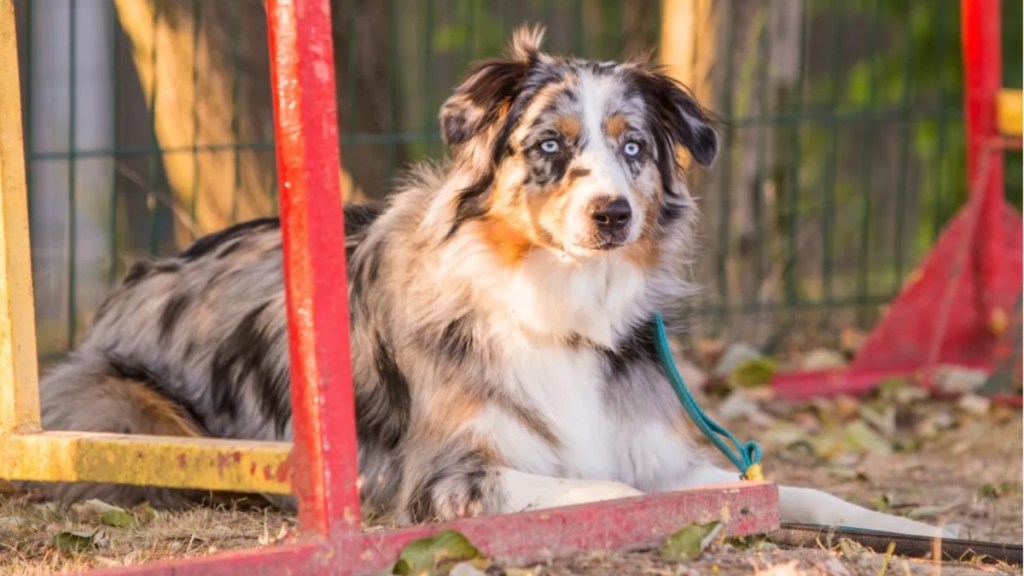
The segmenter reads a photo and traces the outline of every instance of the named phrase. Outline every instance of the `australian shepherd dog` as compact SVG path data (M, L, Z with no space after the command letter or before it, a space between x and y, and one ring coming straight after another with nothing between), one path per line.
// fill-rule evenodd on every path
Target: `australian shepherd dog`
M384 207L348 206L345 213L351 320L351 352L356 399L362 499L368 512L401 524L505 513L737 481L738 473L721 468L693 442L685 416L658 362L651 327L655 313L668 313L695 290L682 276L693 246L697 209L684 181L680 153L705 166L714 160L719 142L708 114L685 89L645 60L616 62L557 57L540 51L541 30L521 29L504 57L478 63L440 109L440 125L452 158L442 165L416 167ZM176 257L136 263L98 311L88 333L66 361L43 377L41 402L45 429L290 441L291 418L281 231L275 218L243 223L198 240ZM934 534L930 526L864 509L814 489L780 488L782 520ZM96 498L124 504L146 500L160 507L187 503L195 493L152 487L67 484L50 487L60 499Z

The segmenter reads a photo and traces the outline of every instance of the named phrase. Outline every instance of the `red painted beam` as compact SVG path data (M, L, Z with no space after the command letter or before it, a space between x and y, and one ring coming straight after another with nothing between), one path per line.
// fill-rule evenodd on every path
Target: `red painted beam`
M94 572L98 576L215 576L251 573L266 575L315 574L377 574L396 560L401 549L411 540L434 535L444 528L453 528L465 534L486 556L506 561L527 563L587 551L613 551L640 546L658 545L670 534L692 522L726 520L726 534L735 536L769 532L779 526L778 496L777 487L769 483L741 483L652 495L593 504L493 517L469 519L442 525L424 525L398 530L345 535L317 544L293 544L277 548L227 553L203 558L161 562Z
M991 238L1002 239L1007 225L1005 221L1004 179L1005 157L999 143L1002 139L998 127L997 109L999 92L1002 88L1001 17L1001 0L961 0L962 15L961 19L965 80L965 117L967 148L967 176L971 187L977 185L979 189L968 191L973 194L982 194L985 198L979 224ZM1004 263L1006 248L996 241L979 244L979 272L985 286L991 287L980 295L986 318L1009 313L998 296L1015 288L1020 289L1020 270ZM1008 223L1012 234L1020 234L1019 214L1015 214L1017 224Z
M267 10L283 236L295 453L292 485L299 504L300 528L324 537L359 530L360 517L354 399L349 352L349 320L344 243L344 229L339 172L339 149L329 0L267 0Z
M965 115L967 146L967 182L973 183L978 172L980 159L984 155L990 153L988 144L990 140L998 135L996 107L998 93L1002 86L1001 72L1002 60L1001 49L1000 0L961 0L961 25L965 80ZM1002 161L998 167L988 168L992 171L987 181L986 192L994 190L1001 195L1003 190Z
M690 523L723 520L727 522L726 533L730 535L748 535L771 531L779 526L778 489L773 483L743 483L724 485L525 513L462 520L448 525L462 532L486 555L504 560L523 562L540 561L587 551L614 551L632 547L660 544L666 537ZM363 536L363 548L356 573L373 573L396 559L401 547L411 540L437 533L439 526L419 526L401 531L373 533Z

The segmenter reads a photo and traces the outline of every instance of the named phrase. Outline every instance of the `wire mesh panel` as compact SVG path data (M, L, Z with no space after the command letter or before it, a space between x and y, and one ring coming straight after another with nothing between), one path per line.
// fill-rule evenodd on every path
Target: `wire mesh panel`
M721 120L722 152L714 168L691 174L702 212L701 250L691 272L704 291L691 305L694 333L742 338L770 349L833 340L841 327L870 324L878 307L892 297L965 196L958 3L938 9L932 0L712 0L695 27L691 88ZM78 337L106 292L134 259L176 251L200 235L242 220L276 213L276 181L265 17L261 0L22 0L18 6L40 351L47 356L65 351ZM569 0L532 2L455 0L337 0L332 2L342 151L339 174L355 202L386 197L408 162L444 156L436 121L438 108L472 60L497 55L520 22L539 22L548 26L547 49L595 58L620 58L659 48L680 28L658 1ZM1005 27L1006 61L1007 85L1020 85L1020 28ZM1007 195L1020 205L1020 160L1008 169ZM1020 21L1020 3L1004 2L1009 21Z

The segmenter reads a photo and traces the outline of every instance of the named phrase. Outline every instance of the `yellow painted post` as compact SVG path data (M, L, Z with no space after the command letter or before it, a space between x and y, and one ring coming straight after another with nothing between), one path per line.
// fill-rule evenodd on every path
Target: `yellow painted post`
M13 0L0 0L0 181L0 479L13 480L110 483L284 494L291 492L291 443L282 442L260 442L222 439L139 436L77 432L40 432L38 375L23 134Z
M1022 114L1022 107L1024 107L1024 92L1018 89L1003 89L998 93L997 102L997 121L1000 132L1006 136L1017 137L1021 137L1024 132L1024 114Z
M0 112L0 435L29 432L39 429L38 373L27 203L18 63L13 0L0 0Z
M109 483L261 493L288 494L291 490L291 444L284 442L265 442L231 439L168 437L55 431L22 435L0 436L0 477L19 480Z

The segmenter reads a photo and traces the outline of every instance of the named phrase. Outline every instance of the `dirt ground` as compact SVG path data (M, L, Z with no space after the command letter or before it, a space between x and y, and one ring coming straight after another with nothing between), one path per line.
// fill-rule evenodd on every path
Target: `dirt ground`
M765 472L773 482L822 487L860 504L933 522L955 522L961 524L961 537L1016 544L1022 541L1022 411L970 396L958 401L929 401L906 386L890 386L866 400L843 398L800 405L773 403L758 392L735 391L717 402L717 411L740 438L756 438L765 446ZM295 519L271 510L198 508L184 513L155 512L145 507L122 511L91 502L63 510L25 494L0 494L0 575L23 576L135 564L163 558L204 556L222 550L275 546L290 539L295 531ZM715 541L698 559L687 562L663 559L656 550L595 554L557 560L537 566L491 566L487 574L644 574L661 575L692 574L828 574L836 576L870 574L1021 574L1021 567L973 562L940 564L875 554L848 542L831 549L780 549L771 544L748 548Z

